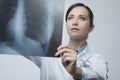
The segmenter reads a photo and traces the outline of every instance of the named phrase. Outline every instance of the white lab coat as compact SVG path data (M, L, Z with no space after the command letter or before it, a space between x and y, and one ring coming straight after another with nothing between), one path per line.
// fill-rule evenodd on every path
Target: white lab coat
M83 71L84 77L83 76L82 80L107 80L107 64L105 60L101 55L102 54L94 53L90 52L89 47L88 49L88 45L84 50L85 51L83 51L77 55L77 62L76 66L81 67L82 71ZM30 57L30 58L34 63L40 67L41 71L41 76L40 80L74 80L72 76L66 71L61 62L61 58L57 58L43 57Z

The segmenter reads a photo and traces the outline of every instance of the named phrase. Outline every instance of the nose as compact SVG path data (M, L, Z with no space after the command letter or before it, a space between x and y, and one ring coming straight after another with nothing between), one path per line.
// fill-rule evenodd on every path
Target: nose
M76 19L74 19L72 25L74 26L78 26L78 20Z
M76 23L71 24L74 26L78 26L78 23L74 22Z

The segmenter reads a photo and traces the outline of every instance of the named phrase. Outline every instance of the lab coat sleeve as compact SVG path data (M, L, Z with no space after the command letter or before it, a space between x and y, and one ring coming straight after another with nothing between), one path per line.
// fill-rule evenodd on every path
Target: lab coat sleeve
M82 73L83 77L82 75L82 80L107 80L107 71L108 73L107 63L103 57L99 54L94 54L90 59L86 61L84 66L82 67L81 68L83 72Z

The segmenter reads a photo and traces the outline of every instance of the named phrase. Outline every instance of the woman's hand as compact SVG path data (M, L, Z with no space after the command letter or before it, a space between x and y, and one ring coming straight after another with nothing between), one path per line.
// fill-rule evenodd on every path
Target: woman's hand
M62 63L67 71L72 75L72 76L78 78L76 77L80 77L82 72L80 68L76 67L77 57L77 53L69 47L66 45L62 45L60 46L59 46L57 50L59 51L57 52L56 52L55 56L63 55L62 56ZM79 72L78 73L78 71L79 71Z

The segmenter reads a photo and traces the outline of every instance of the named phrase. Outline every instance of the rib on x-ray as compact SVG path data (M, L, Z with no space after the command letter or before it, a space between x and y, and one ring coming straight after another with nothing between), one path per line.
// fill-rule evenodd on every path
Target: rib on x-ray
M62 34L63 21L64 5L64 0L0 0L0 54L20 54L26 56L54 56L54 54L56 51L57 47L61 44Z

